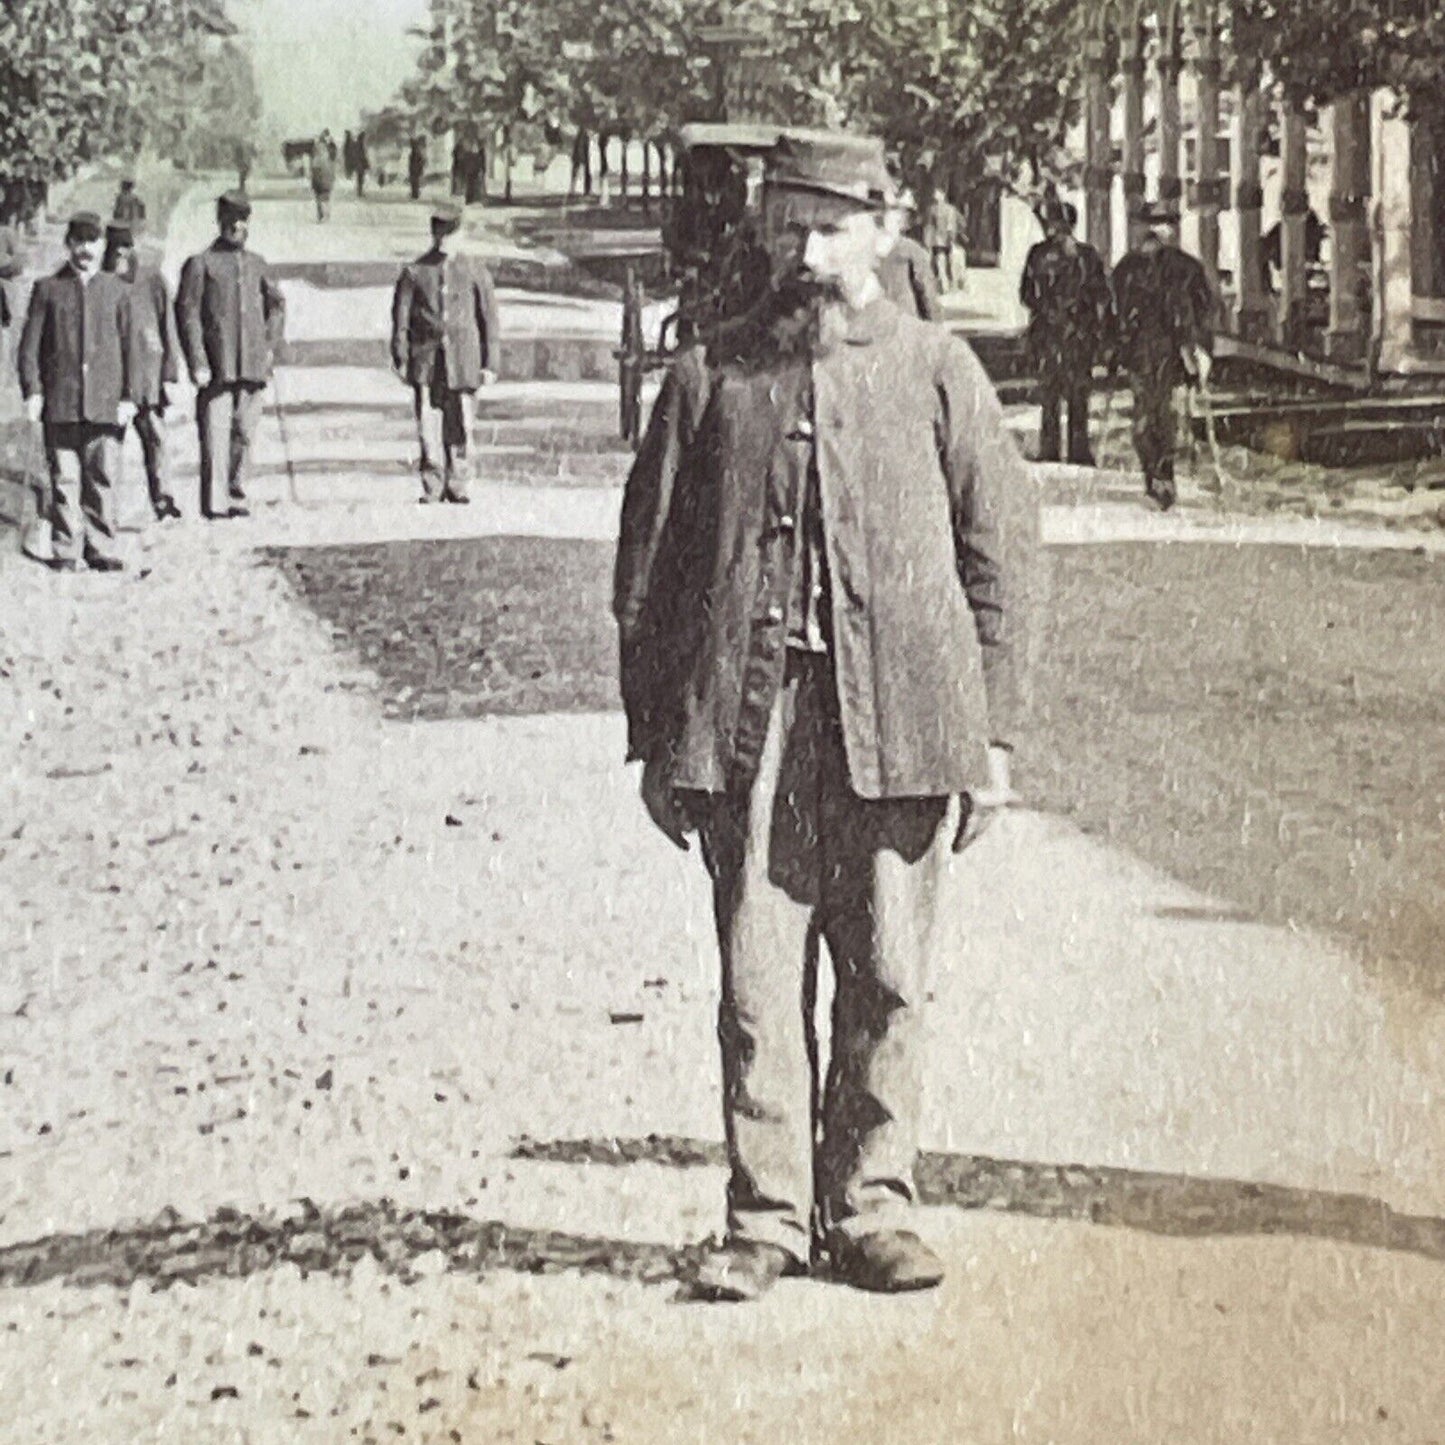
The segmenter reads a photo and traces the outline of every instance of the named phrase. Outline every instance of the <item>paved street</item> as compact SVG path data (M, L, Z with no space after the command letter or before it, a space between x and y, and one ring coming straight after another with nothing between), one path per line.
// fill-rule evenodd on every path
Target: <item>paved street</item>
M609 539L628 454L614 441L616 393L590 361L616 339L616 306L543 288L504 287L501 320L521 370L547 347L546 380L509 379L482 397L481 480L470 508L417 507L408 400L380 356L389 290L371 271L420 249L422 208L341 198L328 228L277 180L257 206L252 243L287 272L295 361L283 368L262 428L251 520L131 534L126 575L55 577L7 552L0 561L0 722L9 761L0 790L0 1335L0 1440L20 1442L654 1441L1185 1442L1442 1441L1445 1415L1445 1004L1373 977L1340 942L1261 924L1044 814L1011 814L954 868L948 965L935 984L925 1136L926 1231L950 1260L949 1281L930 1297L884 1301L793 1280L749 1311L673 1303L675 1254L722 1226L714 957L705 876L647 828L615 712L564 712L403 724L383 717L367 669L298 598L262 549L410 538ZM1047 539L1440 546L1438 537L1303 520L1233 521L1193 506L1167 518L1108 499L1048 509ZM170 268L209 234L210 182L179 205L165 254ZM487 227L470 239L483 254L559 267ZM181 503L194 514L194 442L177 421ZM359 263L366 285L326 285L338 262Z

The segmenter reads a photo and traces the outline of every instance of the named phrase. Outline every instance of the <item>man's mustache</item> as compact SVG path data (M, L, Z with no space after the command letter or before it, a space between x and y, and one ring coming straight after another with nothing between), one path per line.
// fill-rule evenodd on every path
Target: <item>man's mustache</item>
M787 307L813 306L843 299L842 288L836 280L819 277L804 267L795 266L774 275L772 288L775 296L780 303Z

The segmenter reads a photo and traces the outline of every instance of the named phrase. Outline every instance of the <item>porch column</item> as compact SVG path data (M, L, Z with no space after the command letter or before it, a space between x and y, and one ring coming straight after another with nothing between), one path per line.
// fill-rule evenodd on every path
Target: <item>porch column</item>
M1236 178L1235 203L1238 252L1236 271L1236 308L1234 320L1237 334L1248 340L1264 340L1272 331L1262 264L1261 249L1263 193L1260 181L1261 162L1259 141L1262 118L1261 76L1257 67L1249 67L1237 88L1235 102L1235 168Z
M1113 175L1111 124L1111 85L1114 49L1103 36L1090 41L1087 47L1085 84L1086 140L1085 201L1087 239L1107 262L1113 258L1112 197Z
M1178 210L1182 207L1182 187L1180 173L1182 130L1179 86L1182 64L1180 30L1171 18L1167 23L1161 16L1156 68L1158 89L1159 150L1158 200ZM1173 226L1173 240L1179 241L1179 227Z
M1196 155L1197 175L1193 199L1198 215L1198 235L1199 255L1215 294L1219 293L1219 215L1227 200L1227 183L1220 173L1221 156L1218 141L1221 69L1219 34L1213 11L1213 0L1199 0L1196 11Z
M1282 182L1281 207L1281 284L1278 315L1280 333L1285 345L1298 349L1304 342L1308 285L1307 256L1307 219L1309 208L1307 189L1307 117L1296 103L1287 98L1284 103L1281 121Z
M1365 268L1371 256L1366 211L1370 185L1370 107L1368 93L1359 90L1341 98L1330 108L1333 145L1330 218L1332 228L1330 322L1325 348L1331 357L1355 361L1364 357L1369 321L1368 312L1369 294Z
M1398 96L1383 90L1372 97L1373 118L1378 139L1373 168L1376 203L1376 244L1374 248L1375 293L1380 311L1374 329L1379 342L1378 368L1385 373L1407 370L1414 353L1411 163L1411 129L1402 112Z
M1123 184L1127 223L1127 245L1131 248L1138 244L1144 231L1138 215L1145 198L1144 149L1144 100L1146 31L1141 24L1133 33L1131 47L1123 60Z

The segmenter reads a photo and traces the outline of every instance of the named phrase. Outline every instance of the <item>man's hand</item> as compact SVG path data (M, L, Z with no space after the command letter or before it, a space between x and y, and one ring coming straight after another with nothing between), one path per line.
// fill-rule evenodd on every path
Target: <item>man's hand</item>
M44 397L38 393L24 399L24 405L25 415L30 422L34 424L40 423L42 419L44 406Z
M496 384L497 380L497 373L490 369L482 369L480 376L480 382L481 386L486 387Z
M117 409L117 425L122 430L128 429L137 415L137 408L134 402L126 400L119 403Z
M1010 749L992 744L988 749L987 762L988 777L985 785L960 795L960 819L953 843L953 853L962 853L981 837L1001 811L1018 803L1018 796L1012 789L1010 771Z
M693 826L672 782L673 760L664 753L653 757L645 763L641 783L641 797L652 822L675 846L687 852L690 846L685 835Z
M192 381L197 390L203 390L209 387L212 381L212 374L208 368L199 368L192 372Z

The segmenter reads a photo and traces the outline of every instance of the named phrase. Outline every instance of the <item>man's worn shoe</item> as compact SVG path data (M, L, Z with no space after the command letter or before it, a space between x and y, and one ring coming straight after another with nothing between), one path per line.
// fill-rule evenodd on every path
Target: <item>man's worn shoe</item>
M731 1240L710 1251L698 1264L684 1286L684 1295L694 1300L720 1302L752 1302L764 1295L786 1274L801 1273L803 1268L787 1251L778 1246L743 1240Z
M154 508L156 518L158 522L174 519L180 519L182 515L181 510L173 497L165 496L157 501Z
M839 1237L832 1243L831 1250L835 1276L842 1282L862 1290L881 1293L899 1293L933 1288L941 1282L945 1271L939 1256L915 1233L905 1230L881 1230L853 1237Z
M251 514L249 508L243 504L234 504L229 507L227 515L233 519L248 518Z
M77 559L65 557L52 557L46 561L46 565L56 572L77 573L80 569L80 563Z
M115 572L123 570L125 563L119 558L102 554L91 553L86 555L85 560L87 566L90 570L98 572Z
M1175 503L1177 499L1176 485L1171 477L1147 477L1146 482L1146 493L1157 504L1161 511L1168 511Z

